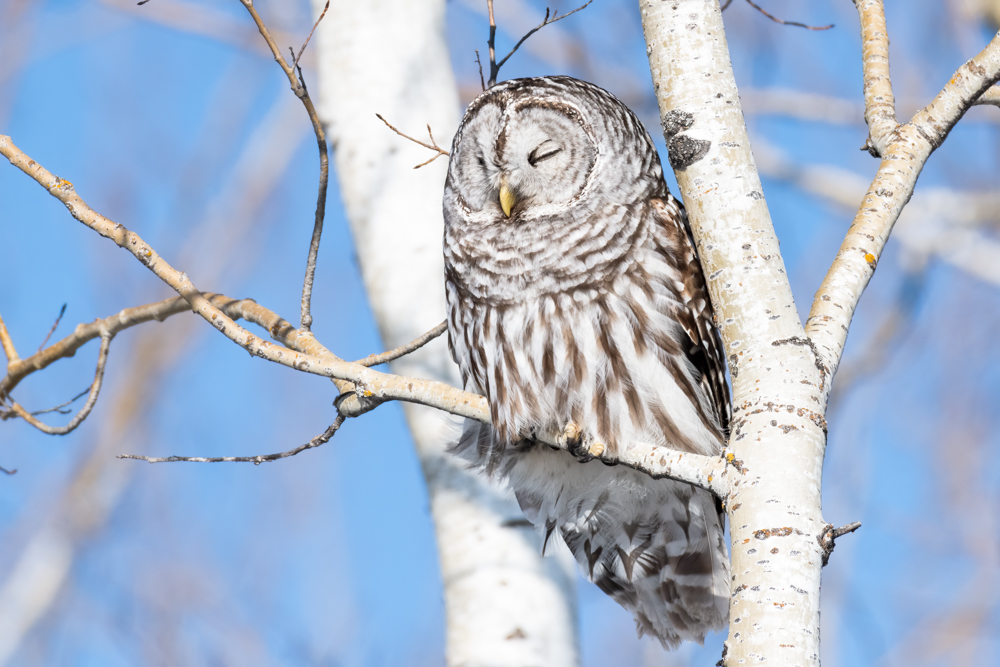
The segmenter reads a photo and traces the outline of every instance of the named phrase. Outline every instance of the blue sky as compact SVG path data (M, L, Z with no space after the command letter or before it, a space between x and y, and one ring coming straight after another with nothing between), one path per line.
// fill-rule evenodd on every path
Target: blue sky
M71 537L75 549L67 580L10 665L255 664L364 666L443 664L443 611L432 527L422 478L398 405L349 422L329 445L271 465L150 465L113 459L115 453L222 455L267 453L296 446L322 431L334 416L331 383L252 359L189 314L122 332L112 347L104 393L90 420L68 437L46 437L16 419L0 423L0 465L19 472L0 481L0 575L4 582L34 536L47 526ZM0 0L0 131L51 171L70 181L93 208L134 230L204 289L253 298L295 322L315 197L316 160L305 113L290 104L286 79L256 41L250 20L236 0L181 5L155 0L161 9L201 7L225 19L216 37L178 29L114 2ZM1000 577L996 543L999 473L984 463L1000 444L991 417L1000 394L999 291L933 258L916 270L904 249L891 241L854 322L845 368L870 348L885 317L910 303L903 327L866 375L843 392L831 417L823 509L832 523L864 522L860 532L841 541L824 576L824 654L830 665L963 664L962 656L995 651L1000 617L993 594ZM63 303L69 304L56 338L87 321L172 294L129 255L74 221L60 204L13 167L0 168L0 311L23 357L38 347ZM860 101L861 85L857 16L850 2L771 2L767 9L790 19L837 26L826 33L777 26L738 0L725 14L737 80L742 89L788 88ZM589 9L537 34L504 68L501 78L562 72L587 78L621 96L643 117L661 148L637 8L631 1L597 0ZM926 103L957 66L989 41L987 29L961 20L948 2L896 2L887 7L898 100ZM314 298L315 333L329 348L350 359L382 349L361 285L334 178ZM767 177L763 184L800 310L804 314L852 213ZM580 604L584 665L715 664L722 637L670 656L635 636L628 615L581 579ZM866 128L747 114L752 141L773 144L798 163L838 165L870 178L878 163L860 150ZM933 157L918 184L984 192L1000 182L999 110L977 108ZM89 385L98 347L95 342L17 387L16 400L33 410L61 403ZM447 24L454 65L466 98L479 87L473 51L485 43L485 19L464 0L451 0ZM311 23L304 5L261 7L266 19L301 39ZM497 0L502 53L520 36L503 33L503 0Z

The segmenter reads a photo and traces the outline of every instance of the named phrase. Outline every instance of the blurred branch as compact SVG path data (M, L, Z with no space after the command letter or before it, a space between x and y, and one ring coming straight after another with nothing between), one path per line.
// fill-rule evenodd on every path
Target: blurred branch
M341 427L345 420L344 415L338 415L332 424L322 433L301 446L279 453L264 455L225 457L186 457L182 456L152 457L140 455L126 454L117 455L118 459L132 459L143 460L151 463L170 462L199 462L204 463L227 462L251 462L258 466L260 463L273 461L297 455L303 451L321 446L329 441Z
M1000 78L1000 32L996 35L982 52L959 68L935 99L903 126L895 126L894 108L885 98L892 99L886 55L885 21L881 2L857 0L864 39L864 68L866 105L872 142L884 159L842 244L839 252L815 296L806 329L824 364L833 372L841 359L849 325L861 295L870 280L889 235L903 208L910 199L918 176L930 155L944 140L952 128L977 98Z
M756 4L751 0L745 0L749 5L774 22L783 25L799 27L815 31L824 31L833 28L834 24L823 26L813 26L798 22L782 20L772 15ZM726 7L721 7L723 11L729 4L727 1Z
M450 155L449 151L444 150L436 144L429 124L426 126L431 143L428 144L418 140L400 131L386 120L380 114L376 113L376 117L384 123L387 127L398 135L408 140L430 150L436 151L436 154L428 160L415 166L414 169L418 169L431 163L439 157Z
M302 102L307 112L315 133L319 152L320 166L320 174L314 225L310 243L301 301L301 328L305 331L309 331L313 321L311 314L311 299L319 247L324 223L329 173L329 161L328 148L323 127L307 89L301 69L298 63L316 28L329 8L329 0L302 46L297 57L293 54L293 61L290 65L285 59L253 4L252 0L240 0L254 19L260 33L270 48L275 60L286 74L293 92Z
M981 231L983 227L1000 228L1000 192L957 191L943 188L926 188L913 194L909 204L900 215L894 238L922 258L932 255L985 282L1000 286L1000 245ZM759 139L755 144L755 154L760 171L770 177L790 183L806 192L849 210L856 210L858 200L864 198L869 184L865 178L850 170L828 165L804 164L788 160L782 152Z
M213 41L231 45L239 49L263 56L268 51L260 42L259 35L242 21L235 18L231 15L204 5L180 0L157 0L141 7L136 6L135 0L99 0L105 5L139 20L160 25L180 32L199 36ZM292 43L295 37L290 33L282 30L272 30L271 33L277 43ZM307 53L305 60L299 63L308 67L314 64Z

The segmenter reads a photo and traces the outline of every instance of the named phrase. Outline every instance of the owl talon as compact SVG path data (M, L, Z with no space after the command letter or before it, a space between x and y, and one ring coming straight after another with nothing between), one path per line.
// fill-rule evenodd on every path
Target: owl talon
M557 437L557 441L560 446L564 446L568 449L575 449L582 443L582 431L578 424L570 420Z

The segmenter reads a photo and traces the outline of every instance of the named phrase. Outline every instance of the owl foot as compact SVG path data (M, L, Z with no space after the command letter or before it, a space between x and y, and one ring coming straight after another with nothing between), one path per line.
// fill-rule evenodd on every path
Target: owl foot
M585 437L579 425L571 421L561 431L557 439L559 445L574 456L582 463L601 457L606 448L604 444Z

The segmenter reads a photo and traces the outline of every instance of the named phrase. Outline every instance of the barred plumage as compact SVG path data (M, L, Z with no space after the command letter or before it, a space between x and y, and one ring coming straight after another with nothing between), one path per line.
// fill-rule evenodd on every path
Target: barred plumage
M639 441L702 454L720 453L729 419L729 396L724 377L724 360L701 270L682 207L668 192L654 145L634 114L605 90L564 76L507 81L490 89L471 104L454 139L444 198L446 281L450 346L468 390L486 395L491 407L492 427L469 423L456 449L473 462L507 477L527 518L549 538L556 533L565 541L590 579L634 614L639 634L655 635L667 647L686 639L701 641L706 631L723 627L728 613L728 559L722 535L723 517L710 493L672 480L654 480L629 468L579 461L568 453L534 445L530 436L538 429L560 430L571 420L612 452Z

